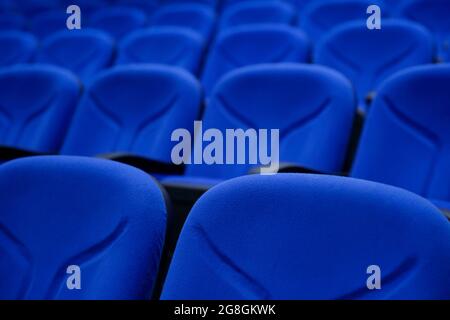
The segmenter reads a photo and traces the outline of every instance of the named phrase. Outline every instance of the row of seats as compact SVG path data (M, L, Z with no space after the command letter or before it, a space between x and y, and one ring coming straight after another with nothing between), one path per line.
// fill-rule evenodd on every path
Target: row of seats
M129 153L165 163L172 163L171 151L177 142L171 140L172 132L179 128L187 128L193 137L193 121L203 119L203 130L215 128L223 131L227 128L280 129L280 160L284 163L292 163L323 172L336 173L341 171L346 155L355 115L356 105L353 89L349 81L339 73L326 67L302 64L268 64L242 68L228 74L217 86L202 116L202 92L198 81L190 74L179 68L155 65L118 67L102 74L86 88L77 108L76 103L80 94L80 84L72 74L54 67L28 66L4 69L0 73L0 145L38 152L59 152L69 155L93 156L114 153ZM382 84L365 124L359 148L350 175L402 187L433 200L450 201L450 183L448 123L450 119L448 84L450 80L450 66L444 64L409 68L392 76ZM184 177L161 177L166 181L198 182L197 178L219 181L247 174L251 168L251 164L221 165L187 165ZM196 144L203 145L202 137L198 135Z
M97 30L62 31L44 40L38 48L38 42L31 35L17 31L7 32L0 32L0 47L6 47L0 54L0 66L4 66L33 61L34 52L38 51L34 61L41 63L48 63L69 69L76 74L85 82L89 82L98 72L115 64L146 63L166 64L182 67L200 77L206 96L210 96L219 80L229 72L241 67L258 64L287 62L304 63L310 61L311 47L308 37L301 31L288 26L259 25L233 28L220 34L210 49L203 67L203 62L207 46L205 40L190 30L176 27L163 27L140 30L132 33L119 43L116 56L114 39ZM339 71L352 81L356 89L359 105L363 110L367 110L379 84L389 76L405 68L417 65L432 63L435 51L432 36L426 29L417 24L402 20L386 20L383 25L383 29L375 32L367 29L364 21L356 21L343 24L329 32L316 46L312 56L312 62L330 67Z
M174 25L192 28L208 38L213 30L215 14L210 7L199 4L184 3L170 6L163 6L147 19L147 14L136 8L116 7L107 7L85 17L83 27L92 27L104 29L119 39L136 28L142 28L148 23L152 25ZM300 11L298 25L313 39L317 39L332 28L344 22L352 20L365 18L367 7L374 4L371 0L322 0L312 2ZM417 0L413 1L406 1L399 13L393 14L386 3L379 3L383 10L382 17L400 17L422 24L431 31L439 44L439 57L444 60L448 59L448 43L449 31L446 23L450 8L448 0ZM223 30L229 27L259 23L274 23L289 24L293 23L297 12L286 3L281 1L267 1L255 0L236 4L224 12L219 23L219 30ZM64 11L53 11L34 16L30 26L37 36L46 36L65 27L66 15ZM0 26L4 29L24 26L24 21L16 16L2 15L0 19Z
M191 212L181 234L161 295L162 300L231 299L449 299L450 225L435 207L421 197L401 189L361 180L341 177L292 174L280 174L273 176L251 176L234 179L215 187L199 200ZM78 157L50 156L16 160L0 166L0 202L2 206L0 217L0 299L149 299L155 286L165 234L166 217L170 209L164 191L144 172L128 166L110 161ZM379 267L381 286L380 290L370 290L367 284L373 266Z

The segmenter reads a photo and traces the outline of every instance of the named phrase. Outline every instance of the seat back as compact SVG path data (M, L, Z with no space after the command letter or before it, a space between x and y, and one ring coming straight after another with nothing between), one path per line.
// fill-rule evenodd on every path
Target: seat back
M147 15L142 11L136 8L130 7L121 7L117 6L104 9L100 9L90 17L89 22L90 27L102 30L110 34L114 39L120 39L135 30L145 27L147 23Z
M204 39L197 33L188 29L176 27L160 27L156 28L139 30L129 35L120 42L117 60L117 64L146 63L163 64L181 67L195 74L198 74L200 63L204 54L205 43Z
M17 64L26 63L30 62L34 57L38 46L37 39L32 35L28 33L20 31L0 31L0 67L6 67Z
M168 163L171 162L171 150L175 143L171 143L171 135L174 130L180 128L191 128L200 111L201 95L200 86L193 76L180 68L158 65L131 65L117 67L103 73L93 81L86 91L76 113L62 151L64 154L92 156L98 154L119 152L132 153Z
M30 20L30 29L33 34L38 38L43 39L55 33L62 31L67 30L67 21L68 15L65 9L61 7L61 9L42 12L32 16ZM84 27L84 16L82 11L81 23L82 21L82 27Z
M402 17L420 23L429 29L433 34L438 45L438 59L446 62L450 61L450 50L449 46L450 36L450 19L447 18L450 16L450 2L446 0L411 0L409 1L405 1L399 10Z
M58 151L64 138L67 127L72 117L81 89L80 83L72 73L55 67L37 65L35 66L20 66L5 68L0 71L0 119L0 145L25 149L38 152L54 152Z
M304 8L299 17L299 27L306 32L311 39L319 40L326 32L331 30L340 24L348 22L352 20L359 20L364 19L368 16L366 12L368 7L374 4L374 0L331 0L327 1L312 1ZM384 18L389 15L385 7L382 11L382 17Z
M381 30L368 30L365 20L345 23L325 35L317 45L314 56L315 63L328 66L341 72L352 81L355 86L358 95L359 105L363 108L367 107L365 99L369 93L375 91L379 84L389 76L396 72L408 67L432 62L434 46L431 34L423 27L411 22L399 20L384 20Z
M17 14L9 13L1 13L0 11L0 30L4 31L15 30L20 30L24 29L25 25L25 19L21 16Z
M206 39L209 39L213 30L215 22L215 14L213 9L209 6L193 3L184 3L182 4L176 4L164 6L155 12L151 19L150 25L156 27L166 26L175 27L181 27L190 29L198 33Z
M12 161L0 166L0 201L2 208L0 219L0 299L140 299L150 299L158 268L164 237L167 211L163 194L155 182L142 171L111 161L85 158L59 156L55 157L34 157Z
M101 70L111 65L113 61L115 45L114 44L114 39L107 34L98 30L83 29L79 30L67 30L59 32L47 38L41 45L37 57L37 62L51 64L66 68L73 72L77 75L86 83Z
M355 109L354 95L350 82L338 73L328 68L303 64L269 64L242 68L227 75L218 84L206 109L203 119L203 132L209 129L219 129L225 139L227 129L240 129L244 130L279 129L279 149L280 161L295 163L314 169L333 172L341 170L352 125ZM241 150L238 143L226 146L227 153L234 151L234 164L220 165L196 164L188 165L186 173L191 176L198 176L224 179L247 174L252 166L258 166L258 163L251 164L249 154L252 149L257 146L255 141L249 139L247 150ZM238 157L243 151L247 154L245 164L238 164ZM263 152L260 135L258 154ZM197 146L203 137L197 136ZM270 136L267 141L273 141Z
M245 26L234 28L219 34L208 56L202 77L202 81L206 95L210 95L218 81L226 74L235 69L251 65L270 63L293 62L306 62L308 58L310 49L309 42L305 34L301 31L288 26L278 25L259 25L257 26Z
M393 76L381 86L367 119L358 150L352 172L354 177L381 182L402 187L429 198L439 200L450 200L450 136L449 132L450 110L450 93L448 89L450 81L450 66L444 65L429 65L408 69Z
M228 300L349 299L445 299L449 297L450 224L432 204L420 197L401 189L366 181L334 176L289 174L280 174L272 176L253 175L227 181L207 192L192 209L184 226L171 264L161 299L175 300L218 299ZM370 290L367 285L374 271L378 269L381 282L381 290Z
M273 1L262 2L258 1L252 2L245 2L237 4L224 11L220 23L220 29L223 30L226 28L234 27L243 25L267 23L277 23L290 25L294 22L295 12L293 8L288 4L283 2Z

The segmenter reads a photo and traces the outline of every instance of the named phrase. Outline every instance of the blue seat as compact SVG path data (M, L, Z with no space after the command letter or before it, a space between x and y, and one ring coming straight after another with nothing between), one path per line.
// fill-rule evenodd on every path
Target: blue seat
M266 2L270 2L275 1L277 0L221 0L220 7L220 9L224 11L236 5L239 5L243 3L253 2L257 1L261 3Z
M32 16L30 23L30 29L33 34L42 39L47 37L55 33L60 31L67 30L66 21L68 17L64 8L59 10L53 10L40 13ZM84 17L82 13L82 27L84 27Z
M202 120L203 131L214 128L220 130L225 138L227 129L257 130L262 129L279 129L279 156L281 162L296 163L308 168L329 172L341 171L356 109L353 92L350 82L338 73L325 67L311 65L285 63L287 64L271 64L241 68L230 73L219 82L206 109ZM219 179L227 179L247 174L252 167L262 166L261 163L251 164L249 155L245 164L238 164L237 155L243 152L234 144L234 164L221 165L217 164L192 164L187 166L185 180L189 180L196 177ZM247 155L250 151L244 150ZM249 145L255 143L250 141Z
M399 10L400 15L410 20L420 23L429 29L433 34L438 45L438 59L446 62L450 61L450 1L446 0L411 0L409 1L405 1L403 5Z
M25 25L25 20L21 15L10 13L0 13L0 30L4 31L15 30L20 30L24 29Z
M450 224L432 204L415 194L392 187L367 181L341 177L292 174L281 174L272 176L252 175L231 180L212 189L199 200L190 213L182 231L169 271L162 294L162 300L209 300L348 299L447 299L450 295L450 275L449 271L450 255ZM381 290L368 290L367 283L374 283L369 278L373 273L371 266L380 267Z
M111 7L99 9L96 13L92 14L89 19L89 25L90 27L102 30L108 33L116 39L120 39L127 35L133 31L143 28L147 25L147 15L142 11L136 8L130 7Z
M246 66L265 63L292 62L306 62L309 57L310 48L309 41L303 32L294 28L282 25L256 25L254 26L243 26L230 29L219 34L208 56L202 78L202 82L204 86L206 94L209 96L217 82L227 73L235 69Z
M209 39L213 31L215 20L215 14L213 9L209 6L193 3L186 3L181 4L174 4L160 7L160 9L155 12L151 19L150 26L168 26L188 28L198 33L206 39Z
M366 98L374 93L381 82L394 73L408 67L433 62L434 46L432 36L424 27L411 22L399 20L384 20L381 30L368 30L364 20L342 24L325 35L317 45L314 56L314 63L325 65L340 71L353 82L357 92L360 107L365 110L370 102Z
M271 23L277 23L291 25L294 21L295 15L295 11L289 4L276 1L258 2L260 1L249 2L245 2L232 6L223 12L220 24L220 29L222 30L226 28L252 24Z
M14 9L24 14L29 16L37 14L50 10L56 9L60 4L60 0L14 0L13 2Z
M33 58L36 52L37 46L37 39L32 35L28 33L20 31L0 31L0 67L5 67L17 64L30 62Z
M190 128L200 112L201 94L200 85L190 73L179 68L160 65L130 65L116 67L103 73L88 86L76 113L62 150L63 154L92 156L100 154L120 152L142 156L155 160L171 164L171 151L175 143L170 141L171 133L178 128Z
M160 4L161 0L115 0L115 4L127 6L136 7L145 12L145 13L149 15L154 13L154 12Z
M450 136L449 132L450 110L449 106L450 96L449 84L450 80L450 65L429 65L411 68L398 73L384 82L380 88L367 118L352 171L352 176L398 186L412 191L430 199L450 201Z
M55 67L38 65L32 66L28 65L3 68L0 72L0 145L38 152L57 152L61 145L81 90L81 86L77 78L67 71Z
M52 156L48 157L34 157L12 161L0 167L0 201L2 208L0 219L0 299L60 299L64 300L137 299L150 299L158 269L165 232L167 210L163 193L155 182L143 172L128 166L110 161L77 157ZM79 275L79 289L77 289L77 275Z
M109 66L113 63L115 44L113 39L107 34L99 30L82 29L80 30L69 30L61 31L47 38L41 45L36 60L40 63L44 63L56 65L70 70L86 83L100 71Z
M189 3L197 4L206 5L214 9L218 7L219 3L223 0L161 0L161 4L164 5L184 4L191 4Z
M299 22L299 27L309 35L311 39L315 39L316 41L327 32L340 24L354 20L359 20L364 19L368 16L366 12L368 7L374 4L374 0L330 0L328 1L312 1L300 11ZM390 13L383 7L382 14L382 18L386 18Z
M122 40L119 46L117 64L143 63L148 63L163 64L181 67L186 69L194 74L198 73L205 47L205 41L200 35L193 31L188 29L176 27L160 27L156 28L139 30L131 34Z

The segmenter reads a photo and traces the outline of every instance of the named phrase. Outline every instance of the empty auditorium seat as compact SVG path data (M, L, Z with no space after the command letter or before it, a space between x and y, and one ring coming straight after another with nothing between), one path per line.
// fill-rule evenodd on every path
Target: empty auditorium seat
M183 4L181 3L186 4L191 3L205 5L209 6L212 8L216 8L222 0L161 0L161 4L164 5Z
M115 0L115 4L128 6L135 7L139 8L147 14L149 15L154 13L161 1L162 0Z
M286 62L306 62L309 56L310 47L309 42L305 34L301 31L288 26L278 25L259 25L255 26L243 26L230 29L219 34L208 56L202 79L206 94L210 95L214 87L221 77L227 73L237 68L255 64Z
M61 31L47 38L41 45L37 57L37 62L52 64L68 69L78 76L86 83L101 70L111 65L113 61L114 47L114 40L107 34L99 30L89 29L82 29L80 30L69 30Z
M269 23L291 24L294 22L295 12L289 4L276 1L265 1L261 2L257 1L245 2L233 6L223 12L220 24L220 29L221 29L243 25Z
M171 151L175 143L171 141L171 133L178 128L191 128L200 111L201 93L200 85L191 74L181 68L158 65L131 65L129 66L120 66L104 72L88 86L76 113L62 151L64 154L89 156L107 153L123 153L134 154L167 163L171 163Z
M33 58L37 48L37 39L31 34L19 31L0 31L0 67L5 67L17 64L30 62L32 58Z
M365 19L340 25L325 35L317 45L314 56L315 63L325 65L340 71L352 81L356 89L360 107L366 109L370 102L367 98L372 96L379 84L389 76L398 71L411 66L430 63L433 61L434 44L431 34L423 27L414 23L400 20L383 20L382 30L368 30Z
M0 159L9 156L3 153L5 147L37 152L57 152L61 145L80 93L81 86L76 77L69 72L56 67L38 65L32 66L28 65L1 69L0 74L0 146L1 146Z
M157 28L139 30L124 38L119 47L117 62L118 64L147 63L163 64L181 67L197 75L205 47L205 41L199 34L189 29L176 27L159 27Z
M60 4L60 0L14 0L13 2L14 9L29 16L42 13L43 12L57 8ZM77 0L72 0L75 1Z
M220 130L225 138L227 129L257 130L262 129L279 129L279 156L281 162L296 163L308 168L329 172L340 171L343 162L356 108L353 92L350 82L338 73L325 67L311 65L286 63L280 64L253 66L239 69L230 73L221 80L217 86L202 119L203 132L213 128ZM222 165L218 164L191 164L187 166L185 182L197 177L220 179L227 179L247 174L252 167L262 166L262 163L250 164L249 150L240 150L235 143L234 148L233 164ZM237 155L243 152L247 155L245 164L238 164ZM196 143L201 143L202 137L197 137ZM228 150L234 146L226 146ZM271 142L271 137L266 138Z
M227 9L239 4L244 3L252 2L256 2L256 1L261 3L266 2L270 2L275 1L277 0L221 0L221 2L220 6L221 10L227 10Z
M354 20L366 19L368 16L366 12L368 7L374 4L372 0L330 0L328 1L312 1L300 12L299 21L300 28L306 32L310 37L316 41L327 32L340 24ZM386 18L388 11L384 8L382 11L382 18Z
M352 172L352 176L364 179L377 181L405 188L430 199L437 200L450 201L450 136L449 132L450 114L449 102L450 98L450 65L429 65L428 66L414 67L398 73L384 82L380 88L368 116L362 136Z
M17 14L7 13L0 13L0 30L4 31L13 30L19 30L24 29L25 25L25 19L21 16Z
M54 156L50 157L34 157L12 161L0 166L0 203L2 207L0 218L0 299L35 300L57 300L150 299L159 264L165 231L167 210L163 193L151 177L141 171L128 166L110 161L77 157Z
M341 177L292 174L280 174L273 176L250 176L233 179L212 189L198 201L191 212L183 229L171 264L162 295L163 300L216 300L341 299L444 299L449 298L450 225L435 207L425 199L401 189L366 181ZM368 283L372 284L373 266L379 270L381 290L369 290Z
M215 20L215 13L211 7L194 3L184 3L182 4L178 4L163 6L152 16L150 24L152 26L169 26L182 27L194 30L206 39L209 39L213 31Z
M30 22L30 26L31 32L40 38L44 38L53 34L60 31L67 30L66 21L68 17L65 8L58 10L54 10L40 13L32 16ZM84 27L83 20L83 15L82 18L82 27Z
M147 15L142 11L136 8L128 7L110 7L106 8L99 8L97 12L92 14L89 20L89 27L100 29L108 33L116 39L120 39L133 31L144 27L147 23Z
M399 10L401 15L406 18L419 23L425 26L433 33L438 44L438 59L446 62L450 61L450 1L446 0L412 0L404 2L402 7Z

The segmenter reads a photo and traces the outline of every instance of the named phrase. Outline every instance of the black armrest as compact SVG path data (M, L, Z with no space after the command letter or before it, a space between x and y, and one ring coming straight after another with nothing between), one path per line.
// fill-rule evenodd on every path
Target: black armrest
M443 208L440 209L441 211L447 218L448 219L450 220L450 209L441 209Z
M370 106L375 98L376 96L376 92L374 91L370 91L372 92L369 92L365 98L365 102L367 106Z
M273 170L268 172L267 168L264 173L268 174L285 173L294 173L315 174L328 174L317 170L301 166L297 164L291 163L280 163L278 167L279 168L274 168ZM260 174L261 172L261 168L263 167L253 167L249 172L249 174Z
M0 146L0 161L8 161L20 158L34 156L45 155L49 155L51 154L45 153L43 153L32 151L5 146Z
M112 153L110 154L103 154L97 156L100 158L111 160L126 164L135 167L144 171L148 173L155 173L177 175L182 175L184 172L184 165L177 165L169 163L166 163L136 155L123 153Z

